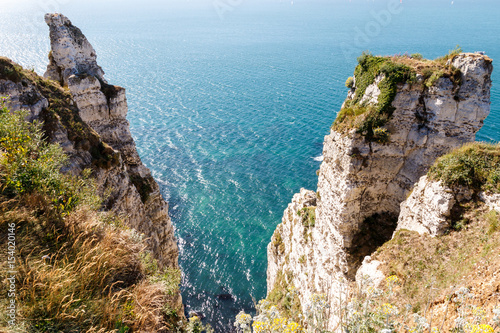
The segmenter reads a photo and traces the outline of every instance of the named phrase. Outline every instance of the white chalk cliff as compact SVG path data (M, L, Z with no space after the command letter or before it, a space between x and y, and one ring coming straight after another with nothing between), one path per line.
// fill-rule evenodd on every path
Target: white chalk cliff
M104 209L114 212L122 218L126 224L144 235L153 253L162 267L178 267L178 250L173 226L168 214L168 204L161 196L159 187L148 169L143 165L135 147L126 118L127 110L127 102L124 88L108 84L104 78L104 72L97 64L95 51L80 30L71 24L68 18L60 14L48 14L44 17L50 29L51 51L49 55L50 62L45 77L60 83L60 86L38 78L34 72L32 78L13 75L0 78L0 95L10 95L10 108L14 110L25 109L30 110L30 118L44 120L44 129L49 139L60 144L69 157L69 164L64 171L78 174L84 169L90 168L96 180L100 194L105 198ZM15 64L2 57L1 65L11 68L8 72L16 73Z
M425 85L420 74L416 75L416 82L398 84L396 94L392 102L393 112L382 128L389 134L388 141L383 143L367 139L355 129L341 132L334 129L325 137L323 152L324 159L320 168L317 192L303 190L294 196L274 234L268 248L268 262L267 281L268 293L273 289L280 273L288 279L287 283L296 287L304 310L313 292L327 294L333 308L345 281L354 280L363 259L390 238L397 226L401 205L420 178L425 175L436 159L454 148L475 140L475 134L481 127L490 110L490 95L492 64L489 58L482 55L466 53L455 56L448 63L460 71L460 83L453 82L450 77L441 77L430 85ZM432 196L426 196L432 210L419 212L423 216L446 216L453 205L451 201L434 203ZM379 84L384 77L378 75L372 84L368 86L360 100L365 105L376 104L380 95ZM314 226L302 224L297 212L307 205L316 206ZM439 184L425 185L423 179L412 195L446 193L439 188ZM420 228L437 233L441 232L441 226L428 223ZM354 84L345 102L353 99L357 89L355 76ZM402 210L417 213L409 200ZM336 318L332 315L329 327L335 328ZM377 263L373 263L371 270L376 271Z
M95 51L81 31L71 23L69 19L61 14L46 14L45 20L50 29L51 51L49 57L49 63L45 77L55 80L68 87L78 108L81 119L99 134L103 141L120 154L121 163L108 169L96 169L96 177L103 193L110 190L107 205L109 209L124 217L127 224L141 232L148 238L153 252L162 265L177 266L178 251L173 227L168 214L168 205L161 196L159 187L152 177L150 171L142 163L135 147L126 116L128 109L124 88L108 84L104 78L104 71L97 64Z

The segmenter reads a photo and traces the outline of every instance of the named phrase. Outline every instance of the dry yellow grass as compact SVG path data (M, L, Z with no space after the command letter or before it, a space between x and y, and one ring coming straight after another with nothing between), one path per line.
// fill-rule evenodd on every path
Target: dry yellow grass
M36 196L29 196L30 202L14 200L0 200L0 227L6 231L6 224L16 222L16 239L19 252L17 256L18 319L20 332L62 331L67 332L128 332L127 328L135 332L167 332L179 318L176 313L182 306L179 301L178 290L169 290L161 278L155 282L148 274L148 263L143 260L144 245L132 230L119 228L101 223L98 213L83 206L62 219L47 213L37 217L35 206L40 206ZM178 272L171 269L163 279L171 278L178 282ZM2 303L0 312L5 313L6 304ZM7 271L6 267L0 267L3 274ZM7 299L3 291L1 299Z
M433 326L442 327L445 331L453 328L457 317L458 304L453 301L456 297L456 292L462 287L468 288L475 297L467 303L485 309L487 313L491 313L492 308L499 305L500 297L500 230L495 226L498 221L498 215L492 217L490 211L480 203L470 203L461 217L464 223L460 231L451 231L446 235L439 237L433 237L403 230L398 232L395 237L380 248L373 257L383 262L380 268L386 276L395 275L399 277L401 283L397 290L397 296L393 299L396 305L401 309L405 308L406 304L412 304L412 311L426 315L429 321L432 317Z

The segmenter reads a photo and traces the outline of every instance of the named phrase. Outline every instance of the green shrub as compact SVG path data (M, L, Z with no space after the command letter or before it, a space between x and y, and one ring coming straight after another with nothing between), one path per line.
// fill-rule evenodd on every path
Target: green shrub
M411 54L411 58L418 60L423 60L423 55L419 53L413 53L415 54Z
M439 158L436 162L430 169L428 174L431 179L438 180L442 180L446 185L451 187L459 185L468 187L477 191L483 190L495 192L500 192L500 146L497 144L477 143L467 144L460 148L455 150L450 153Z
M0 148L3 153L0 159L1 170L0 175L3 185L1 192L5 195L12 197L19 195L32 194L37 193L43 195L54 207L62 212L69 212L80 203L84 201L88 204L97 205L99 200L93 193L93 184L87 179L60 174L60 170L68 160L59 145L46 143L43 138L43 133L41 129L41 124L36 122L32 123L25 121L27 112L8 112L5 97L0 104Z
M354 78L352 77L350 77L346 80L345 85L346 87L350 89L353 87L354 83Z

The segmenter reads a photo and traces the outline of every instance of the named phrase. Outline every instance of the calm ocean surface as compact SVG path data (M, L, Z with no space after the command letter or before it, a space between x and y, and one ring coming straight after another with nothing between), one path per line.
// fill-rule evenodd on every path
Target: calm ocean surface
M181 250L180 261L184 275L182 288L187 310L201 313L221 332L229 332L234 316L242 309L251 311L254 299L262 299L266 293L266 247L272 234L293 194L303 187L315 190L323 141L347 92L344 82L353 72L358 54L368 49L374 54L421 53L429 59L446 53L458 44L466 51L484 51L497 62L500 58L500 4L496 1L432 1L404 0L402 4L385 1L293 1L263 1L259 5L246 1L211 0L200 6L182 0L177 7L170 3L158 5L144 3L140 7L121 1L82 3L75 0L45 1L0 1L0 53L41 74L45 71L49 47L48 30L43 21L44 3L55 3L48 9L63 12L82 30L97 51L99 64L103 67L109 82L126 87L129 106L128 119L143 162L151 169L169 203ZM479 140L500 141L500 89L496 82L500 72L494 71L492 94L492 111L478 135ZM234 299L227 300L216 296L230 293Z

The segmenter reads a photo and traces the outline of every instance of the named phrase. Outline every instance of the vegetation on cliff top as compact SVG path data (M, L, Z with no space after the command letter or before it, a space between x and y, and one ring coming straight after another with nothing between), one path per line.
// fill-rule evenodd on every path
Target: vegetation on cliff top
M45 135L51 138L58 129L58 124L61 123L67 131L68 139L73 142L77 148L89 151L92 156L94 164L99 167L108 168L118 163L119 159L119 153L114 151L111 147L102 141L97 133L81 120L78 109L73 101L70 93L67 88L63 88L57 82L45 79L37 75L35 72L23 69L23 68L5 57L0 57L0 79L6 79L26 87L31 84L35 86L48 101L48 108L42 111L41 118L43 121L43 128ZM34 93L28 93L20 97L21 102L32 105L39 101L40 96Z
M499 213L488 209L480 203L471 202L459 218L467 221L459 231L452 231L443 236L435 237L411 231L401 230L396 233L393 239L379 248L372 258L383 262L379 267L385 275L395 275L399 277L398 297L393 299L394 305L402 309L410 303L412 313L418 313L426 319L428 323L435 325L442 331L464 332L464 330L456 330L457 318L463 317L464 311L469 312L476 306L484 309L481 323L468 322L472 324L488 324L495 328L493 322L488 322L487 317L494 307L498 307L500 282L496 275L500 269L500 240ZM467 309L461 308L462 304L456 301L460 288L466 288L475 297L467 300L468 304ZM498 312L496 325L500 324L499 319Z
M358 63L354 74L355 80L349 77L345 85L353 91L352 99L346 100L345 104L338 114L332 128L341 132L345 132L354 128L369 141L384 143L389 140L389 133L383 127L391 117L394 110L392 104L397 92L397 86L404 83L417 84L417 74L422 75L420 83L425 88L431 87L440 77L449 77L456 86L460 85L461 72L446 62L460 53L461 49L457 47L444 57L433 60L426 60L419 54L408 55L408 54L383 57L364 52L358 59ZM370 105L369 101L363 100L366 90L379 76L380 80L377 85L380 92L376 103Z
M9 268L7 259L0 263L0 279L6 284L9 271L16 270L16 297L17 311L16 326L8 328L7 307L9 303L8 288L2 288L0 292L0 330L19 332L126 332L138 331L160 332L172 330L181 316L178 286L180 282L180 272L176 269L161 270L146 249L140 235L125 227L118 218L108 213L98 213L100 200L95 194L95 187L90 179L61 174L59 170L64 164L66 158L60 147L45 141L41 123L26 123L24 112L10 113L4 103L0 109L0 237L2 244L7 244L8 229L15 236L15 249L12 254L15 260Z
M500 144L492 144L475 142L466 145L447 154L439 158L431 168L428 174L430 179L443 181L448 187L465 186L477 191L488 191L500 193Z

